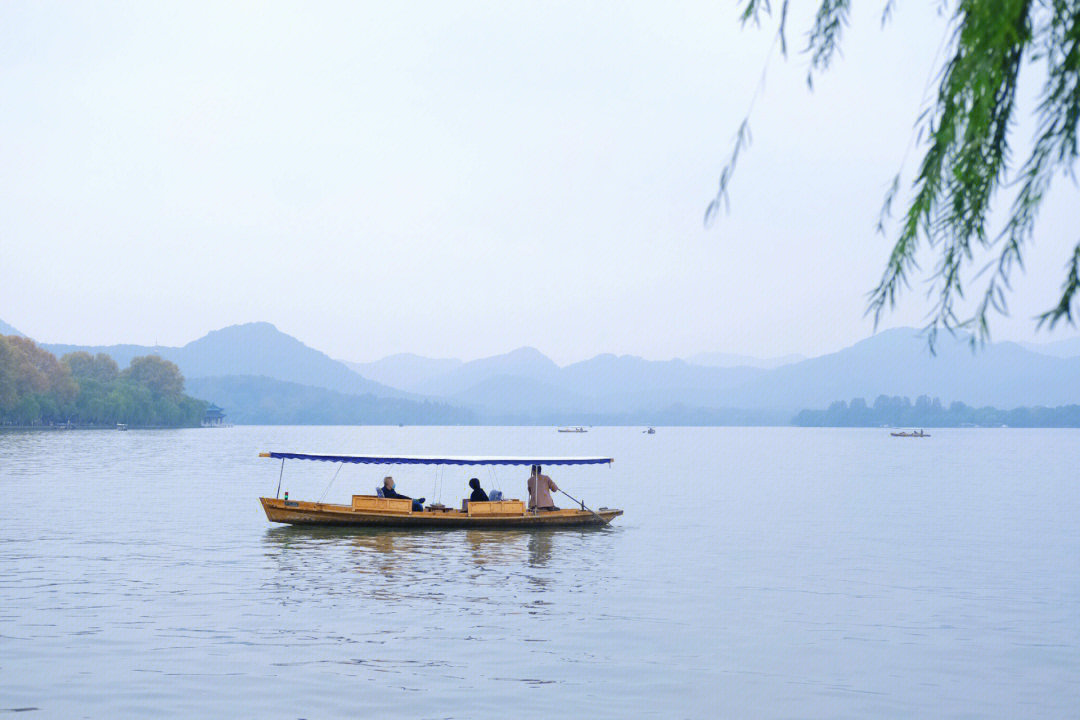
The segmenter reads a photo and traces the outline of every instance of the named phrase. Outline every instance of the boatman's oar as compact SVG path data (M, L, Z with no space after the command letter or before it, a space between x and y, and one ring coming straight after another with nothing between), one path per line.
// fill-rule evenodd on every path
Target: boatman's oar
M577 500L564 491L560 489L559 491L574 502L580 505L581 508L587 510L597 517L607 525L609 525L610 521L604 518L595 511L592 510L584 505L583 502Z

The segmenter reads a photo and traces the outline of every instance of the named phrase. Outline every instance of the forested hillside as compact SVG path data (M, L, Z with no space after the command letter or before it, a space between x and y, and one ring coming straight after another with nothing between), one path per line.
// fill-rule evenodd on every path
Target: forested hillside
M192 378L189 383L191 394L211 400L229 409L229 420L237 424L272 424L377 425L398 424L421 425L458 425L476 423L476 417L471 411L443 403L396 398L378 397L372 394L354 395L257 376L224 376L226 377Z
M58 359L28 338L0 335L0 424L29 426L70 424L88 426L107 426L124 423L130 426L199 426L207 404L184 394L184 378L175 364L152 355L133 358L123 371L109 355L81 352L69 353Z

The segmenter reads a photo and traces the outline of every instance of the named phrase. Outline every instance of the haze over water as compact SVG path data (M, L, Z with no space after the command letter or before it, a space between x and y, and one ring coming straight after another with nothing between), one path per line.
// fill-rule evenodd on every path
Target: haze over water
M934 430L928 439L893 439L887 431L783 428L659 428L653 437L636 428L595 428L583 435L557 434L553 428L238 427L219 430L0 433L0 709L37 708L29 717L550 717L554 709L580 717L1035 717L1074 718L1080 703L1080 432L1072 430ZM612 455L613 468L551 469L554 480L585 503L626 509L610 530L553 532L302 530L269 525L256 497L274 494L280 465L256 456L271 449L393 453ZM370 493L384 469L345 467L327 491L335 465L288 462L283 485L293 498L344 501L353 492ZM459 469L391 469L402 492L457 505L469 475ZM482 483L520 498L525 483L521 471L501 469Z

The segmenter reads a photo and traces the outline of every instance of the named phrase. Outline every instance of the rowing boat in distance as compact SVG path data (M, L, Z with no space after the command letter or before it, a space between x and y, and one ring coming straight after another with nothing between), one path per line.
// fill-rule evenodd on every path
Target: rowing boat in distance
M892 432L889 434L893 437L930 437L930 435L926 433L922 430L915 432L908 432L904 431L898 432Z
M529 510L521 499L502 499L485 502L463 502L463 508L452 508L434 505L415 510L412 500L353 494L349 505L288 499L287 492L285 498L259 497L268 521L294 525L313 526L402 527L441 529L472 528L505 528L509 529L605 526L622 514L622 510L604 507L593 510L578 502L579 507L543 511ZM613 458L581 457L539 458L424 456L332 455L288 452L263 452L259 456L282 460L282 475L285 459L362 464L485 465L544 465L553 466L611 464ZM279 474L278 496L281 487Z

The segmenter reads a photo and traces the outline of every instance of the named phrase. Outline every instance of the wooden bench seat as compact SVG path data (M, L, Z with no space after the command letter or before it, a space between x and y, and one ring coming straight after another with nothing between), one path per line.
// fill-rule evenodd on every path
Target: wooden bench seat
M383 498L371 495L352 495L352 507L353 511L407 514L412 513L412 501L408 499L396 498Z
M525 511L524 501L511 499L509 500L483 502L468 502L467 508L467 512L470 517L483 516L503 516L524 515Z

